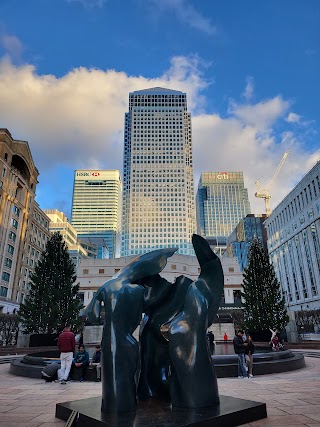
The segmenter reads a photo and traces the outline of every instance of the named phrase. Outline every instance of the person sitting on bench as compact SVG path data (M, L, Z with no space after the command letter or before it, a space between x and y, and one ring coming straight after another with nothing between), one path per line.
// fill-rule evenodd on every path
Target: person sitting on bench
M93 355L91 363L90 361L90 366L95 366L96 368L96 373L97 377L96 381L101 381L101 349L100 345L96 345L95 350L96 350L94 354Z
M89 355L85 348L83 344L82 343L79 347L79 351L77 352L72 364L72 371L71 376L73 375L74 369L81 369L81 373L80 382L81 382L85 381L86 371L89 364Z

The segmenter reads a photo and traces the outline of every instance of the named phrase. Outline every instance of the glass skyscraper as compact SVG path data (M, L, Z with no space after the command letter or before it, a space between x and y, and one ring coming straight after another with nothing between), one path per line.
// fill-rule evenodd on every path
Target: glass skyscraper
M197 225L198 233L205 237L214 237L218 239L222 237L228 237L242 218L250 213L250 205L248 197L248 192L244 185L243 172L203 172L200 178L196 197L197 217Z
M250 214L241 220L228 238L228 246L226 251L224 252L223 257L231 257L236 256L241 270L242 272L248 265L248 253L253 240L257 238L267 252L267 237L266 230L263 224L266 219L266 215L264 214L258 215Z
M122 256L144 253L153 249L177 246L180 254L194 254L191 242L192 235L195 231L194 191L192 149L191 117L187 110L187 98L185 93L157 87L134 92L129 94L129 111L125 114L123 198L122 239Z
M72 225L77 232L79 238L92 244L96 244L98 248L98 257L101 258L107 257L108 252L110 258L114 258L120 255L121 208L122 196L122 185L119 170L75 170L72 208Z

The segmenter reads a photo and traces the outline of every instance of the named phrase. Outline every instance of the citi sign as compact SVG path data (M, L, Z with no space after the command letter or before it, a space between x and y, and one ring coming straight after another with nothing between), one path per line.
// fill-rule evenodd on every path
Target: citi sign
M229 179L229 177L227 173L225 172L221 172L215 177L220 180L225 180Z
M100 173L98 172L77 172L76 176L91 177L91 176L95 177L100 176Z

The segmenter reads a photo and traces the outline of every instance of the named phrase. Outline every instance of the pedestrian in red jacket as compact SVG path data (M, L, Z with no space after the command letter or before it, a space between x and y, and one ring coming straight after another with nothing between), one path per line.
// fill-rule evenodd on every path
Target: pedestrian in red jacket
M62 377L61 384L66 384L68 378L72 363L74 353L75 349L75 335L70 331L70 326L66 326L63 331L59 336L58 341L58 347L60 352L61 368L61 375Z

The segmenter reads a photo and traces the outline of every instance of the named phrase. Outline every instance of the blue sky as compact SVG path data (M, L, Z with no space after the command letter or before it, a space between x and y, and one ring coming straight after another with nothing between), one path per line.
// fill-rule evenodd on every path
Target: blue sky
M201 171L230 170L243 170L250 197L253 212L263 212L263 202L254 198L256 178L266 184L272 176L284 152L290 148L290 154L272 190L272 206L280 201L292 187L320 158L319 128L320 70L320 2L316 0L302 2L297 0L237 1L222 2L206 0L0 0L0 127L7 127L14 138L28 140L40 175L37 190L37 200L42 208L57 208L69 215L72 195L73 171L78 168L99 168L122 169L124 113L127 109L129 91L155 86L162 86L186 91L193 120L195 186Z

